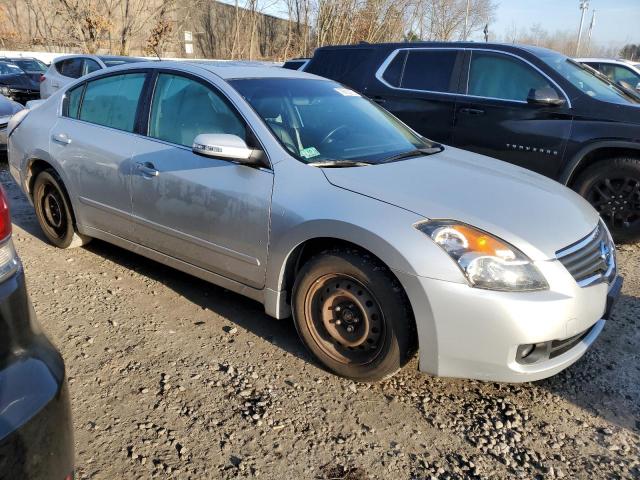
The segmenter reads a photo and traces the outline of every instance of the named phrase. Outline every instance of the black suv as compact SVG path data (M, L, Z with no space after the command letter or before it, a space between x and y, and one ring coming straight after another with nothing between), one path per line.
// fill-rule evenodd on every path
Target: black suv
M322 47L316 50L305 71L336 80L368 96L424 136L437 141L507 161L538 172L566 184L581 194L601 213L617 241L640 240L640 97L590 73L590 69L557 52L535 47L497 44L421 42L417 43L373 44Z

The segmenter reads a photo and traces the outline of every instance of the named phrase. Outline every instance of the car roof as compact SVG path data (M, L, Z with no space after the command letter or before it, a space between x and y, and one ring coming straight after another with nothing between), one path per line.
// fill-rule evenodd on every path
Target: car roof
M171 68L182 70L189 66L203 69L225 80L249 78L298 78L317 79L321 78L314 75L294 70L289 70L281 68L277 64L269 65L258 62L230 61L194 61L186 60L184 61L153 61L145 63L144 68L149 67L156 68L160 67ZM130 64L125 67L123 66L114 67L114 69L128 69L141 68L141 65Z
M98 58L104 61L122 60L127 61L147 61L147 59L140 57L123 56L113 55L97 55L97 59Z
M554 53L559 53L552 50L541 47L514 43L486 42L454 41L449 42L435 41L421 41L417 42L371 43L361 43L353 45L341 45L321 47L317 50L343 49L390 49L413 48L442 48L479 49L488 50L495 49L507 51L511 49L518 50L525 50L533 54Z

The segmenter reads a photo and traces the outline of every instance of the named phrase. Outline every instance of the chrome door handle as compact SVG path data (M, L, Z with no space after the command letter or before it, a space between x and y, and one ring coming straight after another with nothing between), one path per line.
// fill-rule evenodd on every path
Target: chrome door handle
M55 142L66 145L71 143L71 139L69 138L67 134L63 133L55 133L57 134L53 134L51 138Z
M137 170L142 173L142 175L149 178L158 176L159 172L154 166L151 162L137 162L136 165Z

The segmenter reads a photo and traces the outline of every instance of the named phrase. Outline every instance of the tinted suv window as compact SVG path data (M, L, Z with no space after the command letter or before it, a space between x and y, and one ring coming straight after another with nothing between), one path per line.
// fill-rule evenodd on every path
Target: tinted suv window
M204 133L220 133L237 135L246 141L246 130L243 122L224 98L210 88L194 80L181 76L169 74L159 74L152 102L149 124L149 136L173 143L190 147L197 135Z
M385 81L389 84L395 87L399 87L405 62L407 52L406 50L398 53L393 59L385 70L382 76Z
M60 62L56 63L56 68L60 74L70 78L79 78L82 74L82 66L83 62L82 58L73 58L64 60Z
M82 103L79 118L85 121L121 130L132 132L134 128L138 103L145 79L145 73L133 73L131 74L116 75L98 79L88 82Z
M322 50L318 50L308 65L306 66L305 71L311 73L343 83L359 90L363 88L367 78L366 73L367 63L375 51L374 49L358 47L350 49L345 48Z
M458 53L456 50L411 50L408 54L401 84L402 88L442 92L453 92L455 89L455 83L452 78L453 71Z
M519 59L506 55L474 51L471 60L467 93L475 96L509 100L526 101L531 89L553 88L545 77Z

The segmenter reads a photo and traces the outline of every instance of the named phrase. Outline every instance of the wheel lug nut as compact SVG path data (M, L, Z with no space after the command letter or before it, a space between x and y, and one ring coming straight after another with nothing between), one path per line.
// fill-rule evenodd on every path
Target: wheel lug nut
M335 321L335 324L339 326L340 325L342 324L342 321L338 319L338 320Z
M352 333L354 331L354 327L352 325L348 325L346 328L347 332Z

